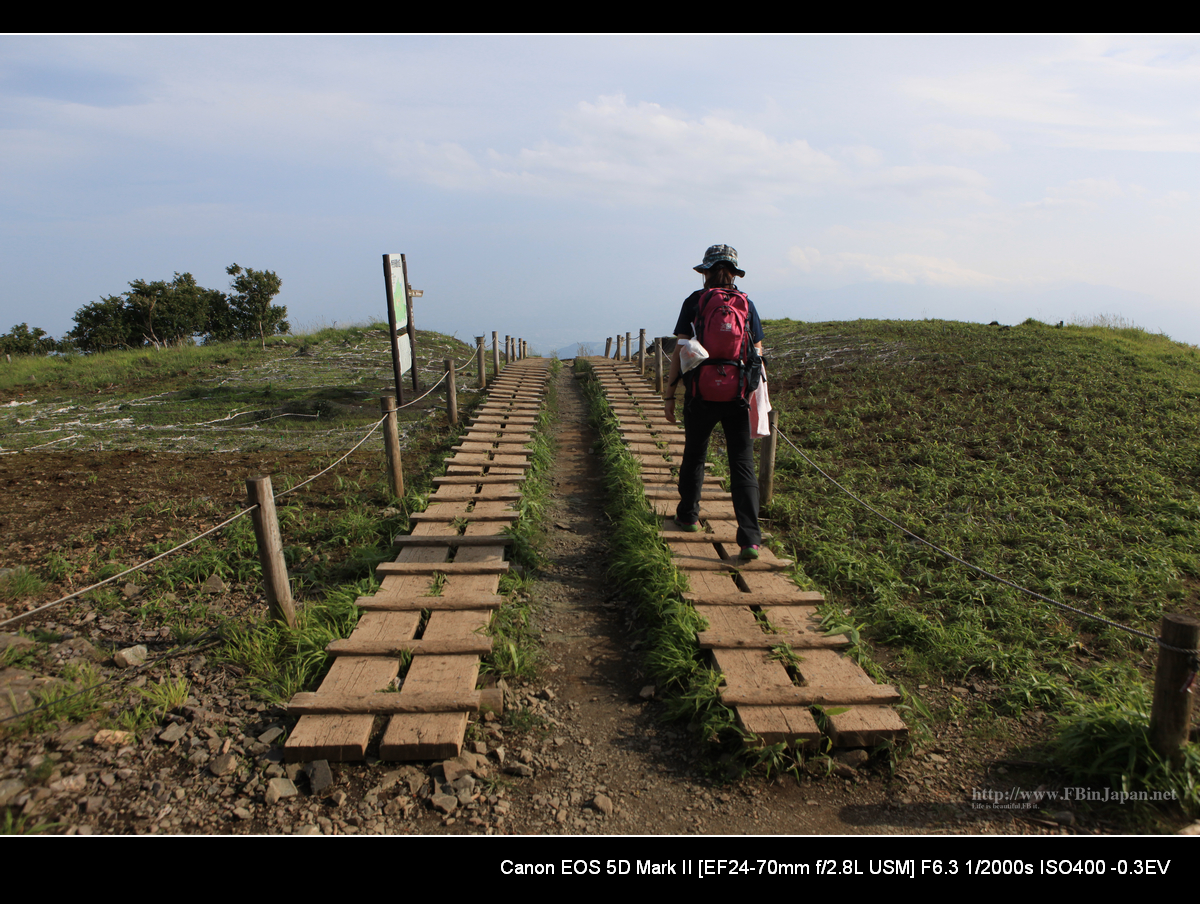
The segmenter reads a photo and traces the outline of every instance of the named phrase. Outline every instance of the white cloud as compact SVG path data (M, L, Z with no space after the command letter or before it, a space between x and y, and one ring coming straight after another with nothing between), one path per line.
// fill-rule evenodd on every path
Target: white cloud
M396 143L389 146L395 172L414 166L421 175L442 185L480 186L540 195L589 197L593 199L634 204L685 203L691 198L710 200L714 196L755 206L770 206L783 197L809 193L839 176L840 165L828 155L812 148L806 140L780 141L763 132L714 116L692 119L654 103L630 104L619 95L581 103L563 119L562 128L572 139L567 142L544 141L511 154L493 150L474 156L457 144Z
M1006 152L1010 150L1010 146L996 132L986 129L953 127L945 124L933 124L918 131L914 137L914 143L917 147L928 150L947 151L961 155L974 156Z
M1008 280L964 267L951 259L904 253L882 255L852 252L824 253L813 247L792 247L788 253L789 262L805 273L837 274L846 277L871 281L955 287L984 287L1000 285Z
M1098 208L1104 202L1123 197L1128 194L1114 177L1106 178L1088 178L1073 180L1062 186L1048 188L1046 195L1042 200L1022 205L1028 207L1036 207L1053 208L1057 207Z

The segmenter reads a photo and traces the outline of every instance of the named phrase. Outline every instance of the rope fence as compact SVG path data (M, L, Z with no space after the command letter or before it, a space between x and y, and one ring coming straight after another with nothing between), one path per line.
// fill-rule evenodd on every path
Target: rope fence
M118 573L65 596L4 620L0 622L0 628L26 620L46 610L114 582L126 576L142 570L162 559L190 546L260 508L258 504L243 509L216 525L164 552ZM400 406L394 406L387 410L353 446L328 466L292 487L272 495L272 501L280 499L298 491L338 466L357 450L396 412L414 405L434 392L448 378L449 371L442 374L422 395ZM204 424L210 424L234 418L252 412L239 412ZM454 367L455 373L464 370L474 362L474 357L470 357L460 366ZM76 437L68 437L43 444L51 445ZM6 452L1 454L20 454L17 452ZM144 397L148 399L166 394Z

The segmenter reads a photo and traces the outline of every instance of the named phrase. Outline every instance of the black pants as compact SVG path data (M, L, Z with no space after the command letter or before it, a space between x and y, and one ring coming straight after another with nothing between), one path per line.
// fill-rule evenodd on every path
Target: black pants
M723 426L727 445L733 504L738 524L737 541L740 547L761 545L761 531L759 525L759 490L754 468L752 441L748 408L739 402L709 402L699 399L690 399L684 410L685 446L679 481L680 502L677 508L677 517L683 523L692 523L698 519L709 437L718 422Z

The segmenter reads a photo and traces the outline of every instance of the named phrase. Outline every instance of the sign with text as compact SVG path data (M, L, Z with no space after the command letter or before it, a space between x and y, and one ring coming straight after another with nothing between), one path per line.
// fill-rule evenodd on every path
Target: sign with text
M412 312L412 294L408 284L405 254L383 254L383 261L394 370L398 401L403 401L402 374L411 371L413 389L417 389L417 375L413 363L415 340Z

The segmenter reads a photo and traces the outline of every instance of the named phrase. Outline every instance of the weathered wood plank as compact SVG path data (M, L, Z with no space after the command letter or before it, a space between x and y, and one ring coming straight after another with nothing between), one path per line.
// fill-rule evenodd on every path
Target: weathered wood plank
M500 574L509 571L509 562L466 562L457 560L451 563L415 563L383 562L376 566L376 573L380 575L432 575L436 573L448 574Z
M297 693L288 704L288 713L292 715L319 714L355 714L388 715L403 713L459 712L476 712L479 708L479 694L465 695L451 695L430 693L402 695L398 693L377 692L369 695L338 693Z

